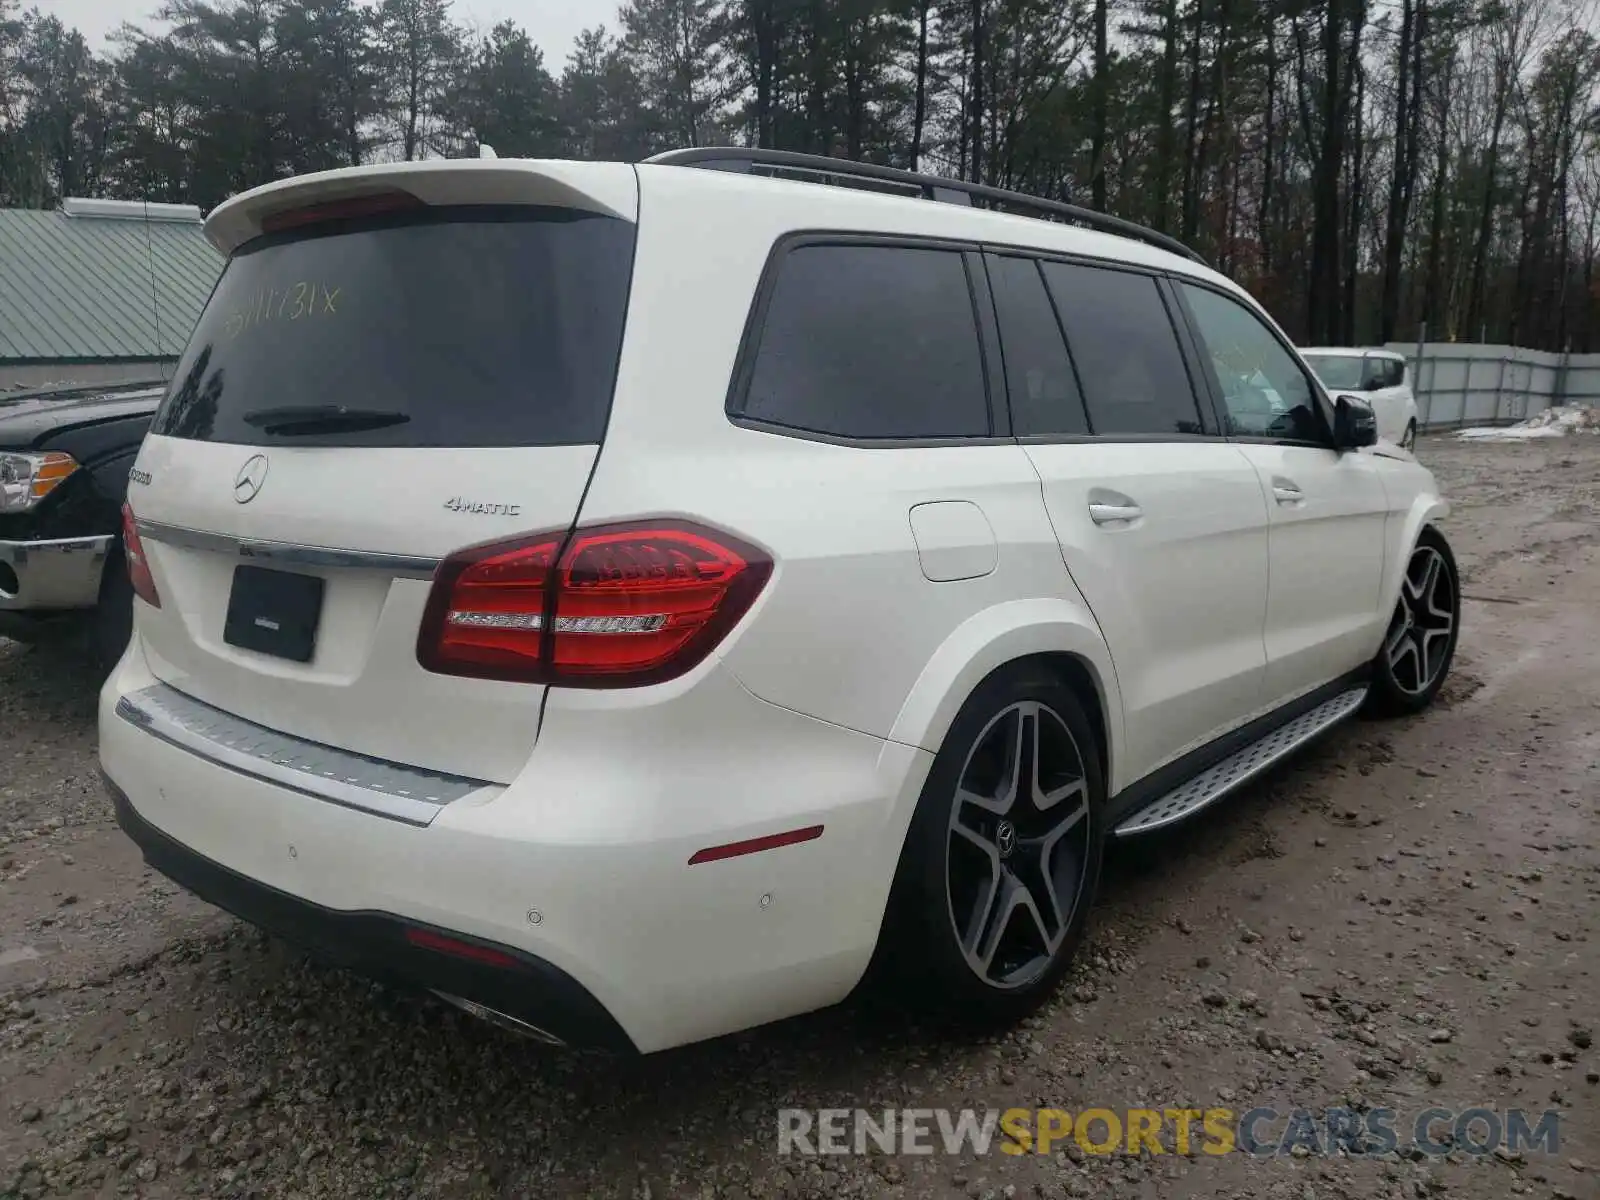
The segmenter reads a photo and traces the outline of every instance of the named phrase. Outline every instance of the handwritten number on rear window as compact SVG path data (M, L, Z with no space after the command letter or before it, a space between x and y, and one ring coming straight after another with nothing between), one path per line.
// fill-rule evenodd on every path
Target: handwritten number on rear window
M258 327L266 324L336 316L340 312L341 288L329 286L318 281L297 281L280 288L269 288L256 292L249 305L229 314L225 322L225 332L230 339L235 338L247 329Z

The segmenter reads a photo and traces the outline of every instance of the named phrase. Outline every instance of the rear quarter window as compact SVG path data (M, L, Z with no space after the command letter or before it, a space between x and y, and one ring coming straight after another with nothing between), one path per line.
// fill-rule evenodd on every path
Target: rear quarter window
M959 251L911 246L844 244L801 244L786 251L779 260L754 345L743 396L734 406L735 415L766 424L848 439L936 439L986 436L991 430L984 367L966 261Z
M177 438L256 445L484 447L594 443L602 440L609 411L627 304L635 227L619 219L562 209L464 206L345 221L257 238L232 256L188 345L153 424L153 432ZM377 427L263 426L262 414L293 407L310 411L342 408L377 411L392 418Z

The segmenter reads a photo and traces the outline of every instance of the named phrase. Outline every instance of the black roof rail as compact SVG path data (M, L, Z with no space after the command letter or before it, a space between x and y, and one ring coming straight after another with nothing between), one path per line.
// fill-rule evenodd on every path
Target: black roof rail
M666 151L645 159L644 163L706 168L747 174L784 173L815 182L880 191L972 207L975 201L986 201L989 207L1026 210L1019 215L1065 220L1096 230L1143 242L1205 265L1203 257L1178 239L1121 218L1070 204L985 185L914 172L876 164L788 151L734 147L700 147Z

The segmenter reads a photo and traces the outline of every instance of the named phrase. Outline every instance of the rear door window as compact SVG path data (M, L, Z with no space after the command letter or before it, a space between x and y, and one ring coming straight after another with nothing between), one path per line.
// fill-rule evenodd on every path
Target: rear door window
M930 439L986 436L991 430L982 354L965 260L961 252L916 246L813 244L798 246L783 256L764 316L739 415L765 423L849 439Z
M1091 431L1097 435L1171 436L1204 434L1198 405L1172 321L1155 279L1141 273L1045 261L1043 271L1064 329L1086 404Z
M1071 436L1088 434L1088 422L1075 374L1058 320L1035 260L1007 255L990 255L986 260L998 325L1014 431L1019 436Z
M610 406L629 290L635 227L623 220L570 210L470 206L341 221L257 238L232 256L195 331L153 424L153 432L172 437L253 445L488 447L597 443L603 436Z

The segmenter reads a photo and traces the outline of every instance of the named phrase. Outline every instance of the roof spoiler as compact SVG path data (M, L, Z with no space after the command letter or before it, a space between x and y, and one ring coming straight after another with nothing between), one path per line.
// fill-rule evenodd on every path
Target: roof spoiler
M374 165L306 174L264 185L227 200L211 213L205 224L206 237L225 256L284 221L284 215L307 208L367 201L399 193L422 205L536 205L583 210L634 222L638 212L637 178L631 165L619 163L583 163L560 160L456 159Z

